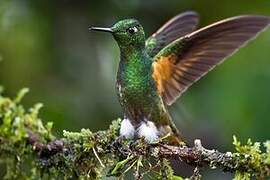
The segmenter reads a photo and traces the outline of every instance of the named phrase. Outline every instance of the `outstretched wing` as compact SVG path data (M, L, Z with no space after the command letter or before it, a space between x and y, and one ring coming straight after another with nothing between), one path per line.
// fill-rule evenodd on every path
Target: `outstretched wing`
M181 37L194 31L195 30L199 20L197 13L190 11L188 11L180 14L171 19L165 24L155 33L149 37L146 41L146 45L147 53L152 57L154 57L160 50L173 41Z
M226 19L218 22L196 31L182 38L178 39L164 48L154 57L155 61L153 63L153 77L156 82L158 91L165 102L170 106L186 89L212 69L223 60L227 57L231 55L243 45L253 38L270 24L270 17L262 16L250 16L240 16Z

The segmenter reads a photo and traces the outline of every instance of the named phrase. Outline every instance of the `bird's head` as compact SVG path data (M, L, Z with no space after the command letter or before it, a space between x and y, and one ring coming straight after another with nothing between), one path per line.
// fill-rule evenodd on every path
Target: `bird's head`
M135 19L126 19L120 21L115 24L110 28L90 27L90 30L99 31L108 32L112 33L120 48L132 47L137 48L143 48L145 45L145 36L143 28L139 22Z

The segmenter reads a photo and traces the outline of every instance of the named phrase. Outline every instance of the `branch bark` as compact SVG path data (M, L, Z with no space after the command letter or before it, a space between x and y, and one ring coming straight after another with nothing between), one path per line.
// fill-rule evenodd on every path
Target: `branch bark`
M110 143L106 145L102 152L102 157L105 154L114 154L113 156L117 158L118 157L126 158L131 156L136 157L140 157L142 156L146 158L151 157L155 157L159 159L164 158L169 158L179 159L184 162L196 168L198 173L199 172L197 168L203 167L218 168L222 169L225 172L230 172L234 173L236 172L251 173L258 177L268 177L270 174L270 164L265 164L265 166L260 168L256 168L252 162L252 158L248 154L242 153L244 154L239 153L235 154L228 152L223 153L216 150L211 150L203 147L201 142L199 139L195 139L193 147L183 146L173 146L162 143L147 144L139 139L137 142L130 143L127 145L123 145L123 142L117 140ZM62 139L60 140L54 140L46 144L39 142L39 138L33 133L30 131L28 141L32 147L38 154L41 159L48 159L58 154L64 154L72 152L74 148L73 145ZM93 147L94 152L93 156L95 156L99 163L104 167L102 161L97 154L95 148ZM130 162L134 162L131 157ZM141 176L137 171L138 177ZM50 166L54 166L54 164L50 164ZM132 164L127 162L126 164Z

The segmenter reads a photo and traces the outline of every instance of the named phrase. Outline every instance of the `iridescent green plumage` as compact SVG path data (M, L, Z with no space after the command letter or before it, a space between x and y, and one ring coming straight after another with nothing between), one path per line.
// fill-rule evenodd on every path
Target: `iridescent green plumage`
M118 31L119 24L132 24L132 26L137 28L140 33L138 36L133 39L128 40L124 43L129 43L129 45L122 46L119 43L121 60L120 60L117 77L117 85L118 95L119 99L124 111L126 118L130 120L131 124L135 127L139 127L143 121L148 121L155 122L155 126L159 129L161 127L168 128L173 127L170 117L165 108L161 98L157 90L156 83L152 76L153 72L152 66L153 60L147 53L144 42L140 40L144 38L144 33L142 28L140 24L135 20L124 20L116 24L112 29ZM120 33L120 35L116 33L114 36L116 40L124 37L126 33ZM165 135L165 133L170 133L170 131L166 131L161 135ZM178 133L176 129L173 129L174 133Z
M195 12L187 12L179 15L170 20L149 38L145 41L145 35L142 27L138 21L134 19L129 19L120 21L110 28L90 28L94 30L106 31L112 33L119 46L121 55L117 77L117 88L119 100L124 112L125 117L121 125L120 134L125 137L130 138L135 136L144 137L150 142L156 141L158 137L170 134L169 143L180 143L180 136L164 104L171 104L191 85L217 65L225 58L233 53L269 25L270 21L270 17L260 16L240 16L228 19L218 22L194 32L199 19Z

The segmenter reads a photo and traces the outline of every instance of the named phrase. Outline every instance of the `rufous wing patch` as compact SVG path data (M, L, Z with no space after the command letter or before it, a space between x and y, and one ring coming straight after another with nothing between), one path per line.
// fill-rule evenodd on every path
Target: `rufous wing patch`
M181 77L183 74L181 70L176 68L178 67L173 63L177 60L177 56L174 54L172 54L168 56L163 56L159 57L159 60L154 62L153 65L153 72L152 76L153 78L156 82L157 89L159 93L163 98L163 100L167 103L169 103L178 93L180 91L184 88L184 80L180 80L176 77ZM184 67L182 67L183 70L187 69ZM183 81L182 83L180 82Z

